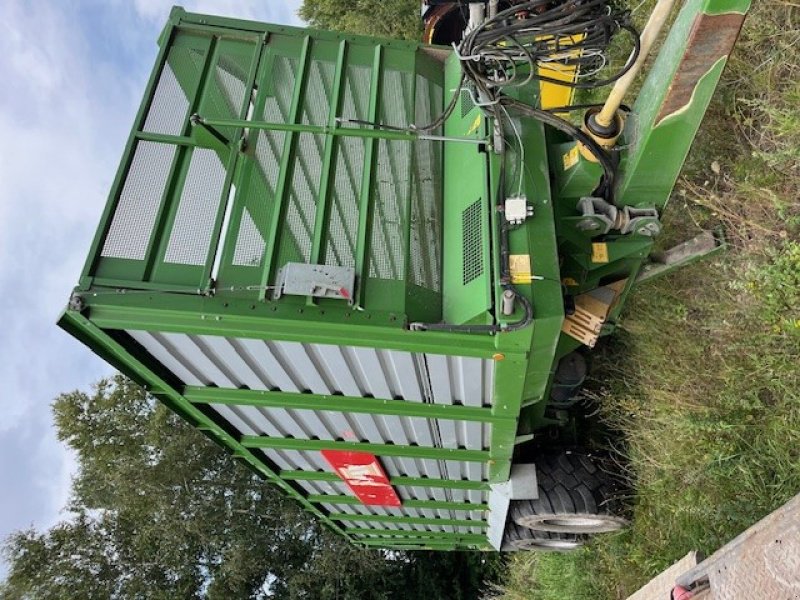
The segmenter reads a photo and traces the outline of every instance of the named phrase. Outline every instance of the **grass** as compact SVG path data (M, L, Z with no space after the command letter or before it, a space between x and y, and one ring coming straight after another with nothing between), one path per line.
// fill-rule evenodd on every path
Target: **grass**
M796 49L800 40L800 5L773 0L759 0L754 6L665 217L665 243L690 237L701 229L724 225L731 247L723 256L643 286L629 300L620 332L599 351L589 392L604 421L623 433L619 448L626 456L627 473L634 491L632 527L621 534L598 536L585 549L566 555L521 553L510 559L501 599L623 599L692 548L710 553L800 491L800 203L800 63Z

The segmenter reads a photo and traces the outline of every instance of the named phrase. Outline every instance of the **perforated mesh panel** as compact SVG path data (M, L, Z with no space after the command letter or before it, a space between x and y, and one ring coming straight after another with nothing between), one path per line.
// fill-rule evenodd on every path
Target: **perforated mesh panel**
M329 219L325 258L325 264L349 267L355 267L355 254L359 217L359 197L364 167L366 141L360 138L342 137L338 140L332 205ZM343 102L341 118L363 120L367 119L371 69L363 66L349 66L346 71Z
M481 200L479 199L468 206L462 213L463 255L463 284L465 285L473 281L482 275L484 269L483 260L481 226Z
M308 262L312 245L316 213L316 204L318 199L324 148L326 136L315 134L298 134L295 152L295 159L284 230L277 265L281 267L288 262ZM302 114L303 123L313 125L323 125L327 123L335 65L331 62L315 60L310 63L309 73Z
M257 130L251 132L251 143L255 143L255 167L252 171L248 184L243 191L243 197L248 201L241 218L232 263L236 266L259 266L262 260L265 243L263 233L271 219L275 200L274 196L280 169L280 159L283 149L286 132ZM266 99L263 114L263 121L283 123L287 121L295 83L296 59L280 56L275 58L271 79L273 95Z
M226 174L225 168L213 150L196 148L193 152L164 259L164 262L200 266L205 264L211 242L215 220L219 207Z
M137 146L101 253L103 257L144 260L160 204L165 189L176 150L175 146L151 142L139 142Z
M476 92L475 87L471 82L467 82L461 90L459 101L461 114L461 118L465 118L470 111L475 108L475 104L473 100L473 96Z
M206 92L203 113L207 118L220 118L227 119L238 118L242 111L245 99L247 75L250 59L231 52L222 52L219 56L216 64L213 69L213 76L210 87ZM230 139L234 133L234 128L218 127L219 131Z
M441 176L441 143L429 141L420 141L415 144L414 161L414 185L412 191L411 235L410 239L411 281L415 284L437 292L441 290L441 207L442 199ZM429 123L435 116L433 107L440 107L442 102L442 90L440 86L430 83L428 79L418 75L416 89L416 122L420 124ZM439 134L440 128L432 133Z
M168 57L160 76L145 122L143 130L147 132L171 135L182 135L190 105L188 94L194 90L185 88L192 88L197 84L205 59L205 54L202 50L183 47L173 47L169 52ZM181 75L181 82L176 75L176 69Z
M234 265L257 266L260 264L266 245L265 241L254 221L250 214L249 210L245 208L241 219L233 261Z
M381 139L378 143L377 169L374 187L374 213L372 225L370 255L370 277L382 279L405 280L405 233L407 225L407 209L411 188L411 142ZM388 69L383 73L383 89L380 122L394 126L403 126L413 120L412 77L409 73Z

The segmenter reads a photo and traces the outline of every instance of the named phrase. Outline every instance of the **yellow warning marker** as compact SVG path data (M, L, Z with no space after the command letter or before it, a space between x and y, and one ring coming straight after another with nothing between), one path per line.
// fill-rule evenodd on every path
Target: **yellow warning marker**
M545 110L557 107L572 105L574 93L574 88L570 86L548 81L540 81L540 107ZM567 83L574 83L577 79L578 74L576 65L568 65L554 61L542 64L538 68L538 75ZM573 36L566 36L558 40L557 46L562 48L574 44L580 43L585 36L582 34ZM571 52L576 57L580 55L581 50L576 50Z
M592 252L591 261L596 264L607 263L609 262L608 248L607 243L592 243Z
M477 131L481 123L481 116L479 113L466 133L467 137L468 136Z
M532 275L530 255L526 254L521 255L509 255L509 269L512 283L519 284L526 283L530 283L532 279Z
M578 146L576 144L573 148L563 155L563 170L566 171L578 164L580 155Z

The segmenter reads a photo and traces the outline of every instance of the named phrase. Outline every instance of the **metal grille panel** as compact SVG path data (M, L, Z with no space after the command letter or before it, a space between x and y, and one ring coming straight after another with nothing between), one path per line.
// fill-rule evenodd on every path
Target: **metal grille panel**
M107 257L140 260L145 258L158 211L168 180L172 163L176 152L176 146L151 142L138 142L136 149L100 256Z
M160 362L186 384L251 389L371 397L389 400L482 406L491 404L494 363L482 359L351 347L164 333L129 331L132 336ZM490 426L473 422L334 412L214 405L215 410L239 432L246 435L290 436L300 439L342 439L434 447L483 449L489 446ZM390 476L428 477L438 479L466 479L482 481L487 477L486 465L479 463L383 456L384 467ZM263 452L282 469L301 470L327 470L328 466L316 452L269 450Z
M257 266L260 264L266 245L264 238L260 232L253 219L248 208L244 208L234 253L233 264L243 266Z
M280 171L280 160L283 150L286 132L257 130L250 133L254 138L255 150L254 155L255 161L248 184L242 191L247 205L242 212L232 264L236 266L260 266L266 244L264 233L273 213L275 201L275 191ZM296 59L280 56L275 59L272 73L273 95L266 99L262 117L265 121L282 123L287 122L295 83Z
M186 122L190 105L190 101L188 97L189 89L183 89L197 84L205 59L205 52L201 50L182 47L173 47L170 51L166 62L161 72L145 122L143 130L147 132L170 135L181 135ZM183 87L176 75L176 71L180 72L184 83Z
M313 241L316 216L316 205L319 198L323 158L326 136L318 134L299 134L297 138L297 147L284 229L277 266L281 267L288 262L308 262ZM313 60L310 65L310 70L302 113L302 123L319 126L327 124L331 101L331 94L335 65L330 61Z
M174 223L164 258L165 262L201 266L206 263L227 171L214 150L196 148L192 155Z
M410 235L411 277L412 283L436 292L441 291L441 217L442 195L441 166L441 143L429 141L418 141L414 146L414 184L412 188L411 237ZM423 76L418 75L416 89L416 121L419 126L431 122L442 103L442 89ZM441 127L432 132L437 135L441 133Z
M328 229L325 257L325 264L337 266L354 267L359 214L359 197L364 166L366 141L358 138L343 137L338 140L333 192L333 200ZM341 117L346 119L366 120L369 100L370 69L363 66L349 66L347 70L344 85L344 93Z
M476 106L473 100L473 94L476 94L475 86L470 82L466 82L464 86L460 91L459 101L461 118L465 118L472 110Z
M466 285L481 276L484 271L482 245L481 224L481 200L478 199L467 207L462 214L463 250L463 284Z
M391 280L404 280L406 269L406 249L405 234L408 218L407 212L411 188L411 142L380 139L377 145L377 170L374 188L374 212L371 239L370 277ZM412 77L410 73L387 69L383 75L383 99L380 112L380 121L387 125L401 127L413 121Z
M222 118L226 119L239 118L243 110L244 106L250 57L223 50L218 57L216 65L214 65L210 88L206 93L203 109L204 116L212 118ZM219 127L218 129L226 138L231 139L235 132L235 128L229 127ZM225 41L222 42L224 49Z

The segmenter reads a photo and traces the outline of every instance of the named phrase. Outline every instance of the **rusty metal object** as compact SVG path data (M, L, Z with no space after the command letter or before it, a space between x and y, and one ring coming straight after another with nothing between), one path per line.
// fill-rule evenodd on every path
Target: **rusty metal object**
M425 44L434 44L433 39L436 28L439 23L444 17L457 8L457 4L447 4L437 5L431 8L425 15L425 24L422 39Z
M681 110L690 103L694 91L701 78L721 59L729 55L739 35L745 16L739 13L727 13L718 15L701 14L696 17L690 32L687 47L674 78L668 90L656 119L656 126L665 118Z

